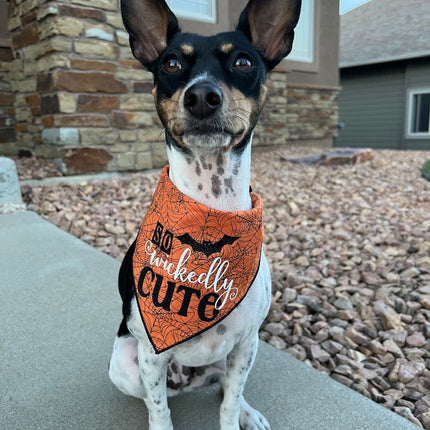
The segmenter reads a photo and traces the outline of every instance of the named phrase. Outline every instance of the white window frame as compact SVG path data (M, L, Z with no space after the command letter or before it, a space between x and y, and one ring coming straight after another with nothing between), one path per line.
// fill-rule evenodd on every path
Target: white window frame
M210 23L217 23L217 0L206 0L208 4L209 8L208 13L204 14L187 9L175 6L175 0L167 0L168 5L171 9L178 17L192 20Z
M313 63L315 57L314 53L315 23L315 4L314 0L303 0L300 18L295 30L295 37L292 50L286 59L293 61L308 63Z
M406 137L412 139L430 139L430 112L429 115L429 132L412 132L414 122L413 113L414 100L414 96L420 94L430 94L430 87L422 87L420 88L408 89L407 102L407 118Z

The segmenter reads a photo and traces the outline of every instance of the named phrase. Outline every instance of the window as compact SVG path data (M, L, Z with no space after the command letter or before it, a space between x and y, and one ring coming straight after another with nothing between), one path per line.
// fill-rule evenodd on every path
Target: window
M408 100L408 137L421 137L430 138L430 88L426 88L424 89L410 90Z
M216 23L216 0L167 0L168 5L177 16L180 17L203 22Z
M311 63L314 61L314 0L303 0L300 18L295 30L295 35L293 48L288 57L289 60Z

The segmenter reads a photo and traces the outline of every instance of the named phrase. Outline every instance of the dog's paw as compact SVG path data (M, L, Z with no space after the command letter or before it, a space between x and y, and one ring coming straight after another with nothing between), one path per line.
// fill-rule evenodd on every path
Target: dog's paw
M171 421L169 423L163 424L158 423L150 424L149 426L149 430L173 430L173 425Z
M243 399L241 403L240 418L239 418L241 430L270 430L270 426L268 422L262 414L258 411L254 409Z
M149 430L173 430L173 426L172 421L170 416L170 412L168 409L163 413L159 413L159 411L153 412L155 413L149 414Z

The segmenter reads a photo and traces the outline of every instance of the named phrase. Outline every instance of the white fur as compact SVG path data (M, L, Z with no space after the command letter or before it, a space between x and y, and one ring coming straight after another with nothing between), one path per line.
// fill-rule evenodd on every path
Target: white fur
M264 417L245 402L242 394L246 380L253 363L257 351L258 331L269 309L271 292L270 270L263 252L259 271L248 293L236 309L220 323L226 328L221 335L217 331L218 324L203 333L197 338L176 346L160 354L155 354L148 338L139 313L135 298L132 303L131 317L128 323L128 327L133 336L116 340L110 366L110 377L122 392L145 399L149 414L150 430L169 430L173 428L167 403L166 376L168 366L172 361L184 366L203 366L218 362L226 362L226 371L221 381L224 391L224 396L220 412L220 430L239 430L239 423L243 428L255 430L266 430L270 428ZM168 150L171 180L179 190L206 205L221 210L250 210L251 202L249 194L251 147L250 142L240 157L232 152L212 151L204 148L204 141L202 147L194 148L192 156L186 156L174 148ZM222 183L220 196L213 192L214 176L218 177L217 183ZM219 366L214 366L213 373L220 372ZM138 365L135 359L137 355Z

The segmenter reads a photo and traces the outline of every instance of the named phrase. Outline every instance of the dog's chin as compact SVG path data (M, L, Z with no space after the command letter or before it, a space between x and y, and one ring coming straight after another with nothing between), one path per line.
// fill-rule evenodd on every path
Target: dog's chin
M232 135L225 133L213 133L205 134L203 133L195 134L189 133L191 134L185 134L180 138L185 146L190 149L195 149L211 151L218 150L226 150L230 147L232 140Z

